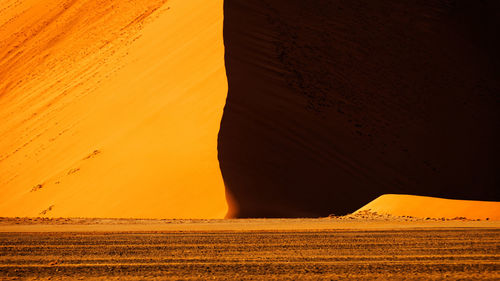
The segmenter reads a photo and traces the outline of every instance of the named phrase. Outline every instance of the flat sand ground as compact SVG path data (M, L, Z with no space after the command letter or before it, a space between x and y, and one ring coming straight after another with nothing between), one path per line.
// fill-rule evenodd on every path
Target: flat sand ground
M123 280L166 279L182 280L201 279L233 280L278 279L284 280L351 279L469 279L500 280L500 222L489 221L396 219L366 219L358 217L342 218L303 219L207 220L139 220L117 219L0 219L0 279L15 279L21 277L28 279L117 279Z

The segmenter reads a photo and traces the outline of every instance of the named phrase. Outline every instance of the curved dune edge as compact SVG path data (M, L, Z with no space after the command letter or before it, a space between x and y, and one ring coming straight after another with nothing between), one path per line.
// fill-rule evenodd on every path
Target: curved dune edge
M500 41L493 35L500 25L496 14L499 1L406 1L389 0L371 1L288 1L284 0L264 1L228 0L224 2L224 38L226 50L226 67L229 90L219 135L219 157L222 175L234 202L230 214L237 217L321 217L329 214L346 215L383 194L404 194L486 201L500 201L498 163L499 154L498 111L495 94L499 92L500 84L496 77L500 69L498 52Z
M421 196L407 195L385 194L372 201L355 212L356 213L363 211L375 212L381 214L386 214L396 216L409 216L423 218L446 218L451 219L456 218L500 220L500 202L475 201L471 200L458 200Z
M222 34L222 1L180 0L85 0L81 1L57 0L38 1L32 0L8 0L0 2L0 115L0 216L180 218L223 218L227 210L222 179L217 160L217 136L227 91Z

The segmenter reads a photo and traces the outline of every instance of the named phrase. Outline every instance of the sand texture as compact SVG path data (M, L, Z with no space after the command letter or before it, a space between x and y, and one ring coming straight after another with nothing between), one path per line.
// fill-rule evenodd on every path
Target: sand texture
M219 136L219 157L222 174L232 201L231 215L242 217L278 217L342 215L353 212L383 194L408 194L457 199L499 201L499 129L500 55L500 31L499 1L429 1L363 0L345 1L317 0L313 1L291 0L226 0L224 4L224 41L226 49L225 63L229 89Z
M498 11L496 1L443 1L401 4L397 1L315 1L313 6L303 1L233 0L222 1L144 0L45 0L5 0L0 2L0 216L21 217L222 218L228 210L224 186L231 209L227 217L311 217L348 214L360 208L384 214L429 218L499 219L499 202L455 201L427 198L380 194L409 194L473 200L499 200L498 183L498 62Z
M458 218L465 218L475 220L495 220L500 221L500 202L479 201L467 200L454 200L422 196L402 195L387 194L381 196L359 209L356 213L366 212L390 215L395 217L408 216L416 217L421 219L434 218L445 218L449 219Z
M217 160L217 136L226 96L227 88L223 59L222 22L222 1L180 0L84 0L80 1L58 0L1 0L0 5L0 210L1 216L114 217L223 218L227 210L224 194L224 187Z
M19 278L46 280L76 279L121 280L332 280L344 279L369 280L377 279L434 280L438 279L455 280L467 279L482 280L498 280L500 276L500 266L498 248L500 244L500 233L498 222L472 221L443 221L423 222L408 218L386 220L362 215L351 218L232 220L169 220L63 219L59 220L25 219L0 219L0 278L4 280ZM46 232L14 232L27 225L47 227ZM94 227L81 231L71 229L78 224ZM177 228L165 229L162 225L177 225ZM8 225L18 227L4 233ZM221 223L233 228L220 228Z
M500 221L460 218L421 218L409 216L395 216L364 210L345 216L331 216L323 218L264 219L131 219L101 218L47 218L43 217L33 218L0 218L0 232L15 232L19 233L42 232L111 232L150 231L268 231L275 230L279 231L298 230L347 230L351 229L384 230L426 228L500 228Z

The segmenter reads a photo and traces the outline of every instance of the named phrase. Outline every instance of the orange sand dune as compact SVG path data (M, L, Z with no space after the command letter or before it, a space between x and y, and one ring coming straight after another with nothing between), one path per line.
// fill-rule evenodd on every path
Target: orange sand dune
M217 160L217 136L227 93L222 32L223 1L179 0L2 0L0 8L0 216L183 218L222 218L227 211L223 182ZM408 161L406 145L387 158L397 164L383 168L378 154L363 162L367 153L384 152L376 149L359 150L357 145L378 145L365 140L364 129L356 128L357 135L340 115L355 109L348 107L332 111L336 121L325 123L304 106L302 96L292 111L289 98L276 98L277 105L267 99L288 93L291 80L275 75L280 66L264 67L270 60L260 57L267 51L271 53L279 51L273 44L292 43L280 21L273 21L258 8L266 3L246 1L226 1L231 16L228 43L258 52L237 54L229 52L234 82L251 95L242 95L238 103L226 107L226 121L234 130L221 134L222 164L226 169L228 183L233 176L240 181L229 187L240 191L251 208L251 216L314 216L338 206L331 201L332 196L321 195L323 186L347 189L351 167L358 167L352 174L361 188L376 184L368 193L348 188L355 196L337 197L343 202L350 199L350 212L383 192L376 185L383 181L369 181L369 173L376 178L388 171L399 175L397 167L409 167L409 182L418 177L411 176L417 168L441 180L427 160L415 166ZM463 201L402 195L384 195L360 209L392 214L425 217L456 217L500 219L498 202ZM285 61L308 77L318 69L315 64L308 70L309 57L285 56ZM247 73L263 76L250 83L252 76L237 74L242 60L259 67ZM381 107L368 99L361 111L377 115ZM307 112L298 121L305 130L298 130L297 123L287 121L286 116ZM415 146L415 160L423 154L410 133L407 144ZM255 122L256 130L248 130L245 117L266 120ZM389 177L388 186L397 186L406 175ZM357 77L344 71L336 74L340 82ZM323 44L323 32L317 33L320 43L312 42L307 28L306 44ZM376 168L360 178L355 173L370 165ZM258 112L266 109L272 118L250 112L252 102ZM261 131L267 130L283 143L269 141ZM322 132L344 130L330 141ZM266 79L284 79L285 85L274 87ZM388 134L377 140L390 141L397 128ZM269 45L252 42L269 40L273 36L279 37ZM335 181L313 176L319 171L319 175L332 175ZM273 28L254 24L256 17ZM348 160L360 153L361 164ZM310 83L296 85L319 87L313 78ZM274 144L280 149L256 150ZM344 14L346 22L360 17ZM359 8L341 2L357 14ZM324 106L321 96L312 105ZM323 16L343 23L339 16ZM285 202L284 195L300 200ZM277 116L285 122L268 122ZM326 84L334 80L315 77ZM242 172L232 172L239 162ZM357 30L363 30L364 21L359 21ZM306 156L319 150L318 158ZM385 73L378 71L362 71L362 76L368 73ZM317 161L319 166L310 166L307 161ZM269 161L261 161L262 151ZM436 152L426 149L430 157ZM276 151L284 153L273 158ZM464 161L468 166L478 163ZM285 18L294 24L299 21ZM366 6L362 13L370 13ZM476 177L487 181L490 177ZM287 192L279 192L280 185ZM307 185L308 193L301 192Z
M223 58L222 21L222 1L180 0L86 0L82 1L46 0L5 0L0 3L0 121L0 216L49 216L183 218L222 218L227 211L222 180L217 161L217 135L227 90Z
M357 212L368 210L382 214L388 214L396 216L409 216L425 218L451 218L464 217L468 219L495 220L500 220L500 202L475 201L471 200L455 200L421 196L387 194L381 196L359 209Z

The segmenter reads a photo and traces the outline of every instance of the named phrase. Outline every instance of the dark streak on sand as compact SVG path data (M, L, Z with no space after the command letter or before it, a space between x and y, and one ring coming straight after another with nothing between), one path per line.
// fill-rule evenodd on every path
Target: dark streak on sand
M217 231L148 232L26 233L0 233L0 280L18 277L59 279L64 278L95 278L102 279L115 278L133 280L156 279L182 279L253 280L257 279L306 280L351 278L358 279L392 278L397 279L487 279L494 280L500 278L500 231L496 229L424 229L412 230L369 231L365 230L311 231Z

